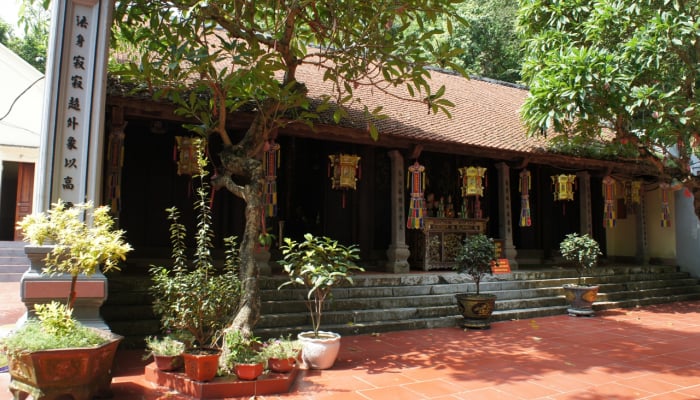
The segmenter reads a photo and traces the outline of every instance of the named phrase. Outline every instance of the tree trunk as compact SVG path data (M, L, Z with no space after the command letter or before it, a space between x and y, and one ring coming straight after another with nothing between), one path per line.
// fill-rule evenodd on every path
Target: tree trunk
M217 189L223 187L244 200L246 204L245 213L246 223L240 246L240 268L239 272L242 285L242 294L237 315L233 319L227 330L236 330L247 336L251 336L255 325L260 318L260 300L258 280L259 274L259 269L254 257L254 249L261 231L261 224L263 216L263 197L262 190L264 182L263 167L261 160L263 146L269 135L269 129L265 123L263 113L258 113L242 141L236 145L227 147L219 154L222 164L222 168L218 175L212 178L212 186ZM234 176L243 180L244 184L238 184L233 180Z
M238 312L229 328L238 330L247 337L252 337L253 329L260 316L260 300L258 280L259 276L259 269L254 256L254 250L261 229L262 207L262 201L261 185L258 183L246 185L246 192L249 192L245 213L246 220L245 229L241 244L240 258L241 262L239 274L242 284L242 294Z

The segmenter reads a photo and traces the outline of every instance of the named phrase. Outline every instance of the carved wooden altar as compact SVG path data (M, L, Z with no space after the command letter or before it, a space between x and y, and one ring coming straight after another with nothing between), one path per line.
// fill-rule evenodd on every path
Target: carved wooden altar
M411 254L409 258L409 262L412 268L425 270L438 269L451 269L456 265L455 258L458 253L463 241L466 236L485 232L488 219L435 218L425 218L423 229L411 229L407 231L407 238Z

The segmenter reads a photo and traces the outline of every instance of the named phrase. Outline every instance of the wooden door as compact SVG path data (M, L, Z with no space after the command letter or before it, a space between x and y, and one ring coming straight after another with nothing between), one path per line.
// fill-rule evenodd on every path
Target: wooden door
M34 173L34 163L19 163L18 168L17 190L15 216L15 224L25 216L32 212ZM16 241L22 240L21 233L17 230L15 230L14 239Z

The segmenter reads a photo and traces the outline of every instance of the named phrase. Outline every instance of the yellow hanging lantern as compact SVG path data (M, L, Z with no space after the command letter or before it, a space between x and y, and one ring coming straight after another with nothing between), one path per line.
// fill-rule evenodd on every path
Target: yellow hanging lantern
M460 175L461 187L461 193L462 197L473 196L483 196L484 187L483 184L487 168L478 166L470 166L468 167L463 167L458 169Z
M342 207L345 208L345 191L349 189L355 190L358 179L361 178L361 171L359 166L360 156L344 154L338 154L336 155L329 155L329 169L328 173L331 180L332 189L343 190L342 201Z
M178 136L176 138L178 175L196 175L200 173L200 168L198 164L197 153L197 149L204 144L203 138L198 138Z
M331 170L329 173L333 189L345 190L349 189L356 190L356 183L359 178L359 163L361 156L342 154L338 154L336 155L329 155L330 162L329 167Z
M634 204L640 204L641 202L641 193L642 181L632 181L630 185L631 185L631 202Z
M561 175L557 175L551 176L553 187L554 185L554 200L556 201L565 200L574 201L574 187L576 179L576 175L559 174Z

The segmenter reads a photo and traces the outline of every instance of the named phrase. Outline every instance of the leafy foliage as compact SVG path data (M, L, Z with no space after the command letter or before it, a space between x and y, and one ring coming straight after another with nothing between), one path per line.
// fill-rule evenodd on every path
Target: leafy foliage
M149 270L153 283L150 290L154 298L153 309L160 317L164 329L170 331L184 331L190 333L199 346L212 345L216 334L224 328L238 308L238 300L241 295L241 283L238 273L239 259L235 236L223 239L226 246L223 273L216 270L211 253L213 233L209 200L209 187L205 179L207 173L202 169L195 205L198 219L195 237L195 249L192 262L188 260L186 243L187 229L179 220L180 214L176 207L167 209L168 217L171 222L170 231L173 264L172 269L164 266L152 266ZM204 157L200 149L198 153L200 160Z
M693 187L692 165L700 147L700 117L697 91L699 74L697 45L700 34L700 4L696 1L662 0L637 1L633 0L599 0L588 2L573 0L520 0L519 28L524 40L525 61L523 67L523 78L530 88L530 95L523 108L523 116L531 135L554 132L570 136L596 138L608 131L615 135L614 144L630 145L623 150L635 149L635 157L651 161L661 172L674 176Z
M279 359L296 358L299 354L302 348L301 344L298 340L292 339L289 335L286 337L268 339L263 345L261 352L264 358L275 358Z
M602 255L599 245L591 236L587 234L580 236L576 233L572 233L566 235L564 240L560 244L560 251L563 258L569 261L574 261L578 275L578 284L582 285L582 274L594 268L597 264L598 256Z
M100 268L105 272L120 269L119 263L126 259L126 254L133 249L124 239L125 231L114 228L114 221L107 206L94 207L91 201L70 206L59 199L49 211L27 215L18 223L18 227L22 232L24 241L39 245L49 244L53 246L45 259L45 273L68 273L72 278L68 302L68 307L72 308L75 298L75 281L80 274L91 276Z
M165 336L161 338L150 336L145 339L146 348L149 352L147 357L151 355L151 354L161 356L176 356L182 354L186 347L184 343L169 336Z
M231 372L236 364L248 364L262 362L263 357L260 351L261 343L256 337L247 337L239 331L231 330L227 330L224 336L225 359L223 361L224 369Z
M55 245L46 258L45 273L67 273L74 276L84 274L89 276L95 273L100 266L104 272L112 270L120 270L119 262L124 261L128 252L132 250L131 246L123 240L125 232L114 228L114 221L107 206L102 206L95 208L91 202L77 204L70 206L59 199L57 203L52 204L52 208L44 213L37 213L28 215L18 222L18 228L22 231L24 240L31 243L41 245L48 244ZM84 218L90 222L84 222Z
M108 341L93 329L84 326L72 318L72 309L56 301L42 305L35 306L38 319L30 319L18 329L0 341L0 348L8 355L16 355L22 352L29 352L43 350L100 346Z
M495 257L495 245L493 239L483 234L465 236L463 244L456 258L457 264L456 268L459 272L467 274L474 280L476 287L476 294L480 294L480 283L483 277L487 274L491 274L491 263L497 261Z
M308 233L304 235L304 241L298 242L289 238L284 238L284 243L281 247L283 258L279 262L289 276L289 281L283 283L280 288L290 285L303 285L307 290L306 304L311 317L314 336L318 337L324 303L332 293L333 288L343 283L353 283L352 272L365 270L353 263L359 259L358 254L359 250L355 245L345 246L327 237L318 237Z
M44 73L46 66L48 47L50 12L48 10L48 4L41 4L36 0L22 0L20 8L19 25L23 27L23 33L20 35L13 31L12 26L4 21L0 20L0 42L42 73Z
M458 6L458 14L464 18L465 23L456 25L451 35L446 39L451 48L461 50L456 57L456 62L470 73L489 78L515 83L519 82L522 57L520 49L520 40L516 31L516 17L518 6L518 0L467 0Z

